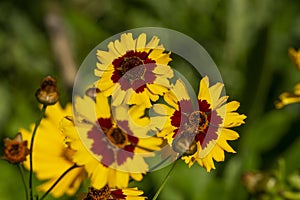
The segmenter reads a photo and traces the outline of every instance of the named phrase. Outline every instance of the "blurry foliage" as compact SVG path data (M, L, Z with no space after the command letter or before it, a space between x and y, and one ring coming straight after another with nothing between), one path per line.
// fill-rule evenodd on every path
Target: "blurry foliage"
M0 6L0 138L15 135L19 127L27 127L36 119L38 107L34 95L42 78L46 75L51 75L57 78L63 103L71 100L71 94L64 82L61 68L54 55L45 25L45 16L55 5L64 21L77 68L91 49L109 36L128 29L146 26L156 26L174 29L192 37L204 46L216 63L222 75L226 87L226 91L230 98L241 101L240 113L245 113L248 117L245 125L238 129L241 137L239 141L232 143L237 151L237 155L226 154L226 163L217 163L217 170L207 174L204 169L194 165L190 170L184 163L178 165L159 199L181 200L186 199L216 199L221 200L252 199L241 183L242 174L248 170L265 169L274 169L279 157L286 159L286 173L291 173L299 168L300 122L299 105L292 105L280 110L275 110L274 102L282 91L292 90L294 84L300 79L300 75L294 67L287 53L289 47L300 48L300 1L296 0L231 0L227 1L215 0L113 0L86 1L82 0L67 1L38 1L2 0ZM23 191L17 169L1 161L0 166L0 199L5 200L23 199ZM131 183L141 187L150 198L154 195L168 168L148 174L141 183Z

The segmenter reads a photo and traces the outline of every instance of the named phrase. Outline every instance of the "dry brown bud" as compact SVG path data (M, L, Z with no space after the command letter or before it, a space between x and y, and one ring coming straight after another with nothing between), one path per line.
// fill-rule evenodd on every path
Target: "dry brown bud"
M50 76L46 76L42 81L40 87L36 92L36 97L39 102L45 105L53 105L58 101L59 95L58 91L57 90L56 80Z

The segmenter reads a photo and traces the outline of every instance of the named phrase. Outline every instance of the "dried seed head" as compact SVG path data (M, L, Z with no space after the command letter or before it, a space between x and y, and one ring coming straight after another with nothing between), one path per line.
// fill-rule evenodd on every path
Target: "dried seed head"
M26 156L29 154L29 150L27 147L27 141L24 141L23 142L21 133L18 133L14 139L5 138L4 141L4 145L5 149L4 150L4 154L2 157L2 159L6 160L11 163L13 164L17 164L22 162L26 160Z

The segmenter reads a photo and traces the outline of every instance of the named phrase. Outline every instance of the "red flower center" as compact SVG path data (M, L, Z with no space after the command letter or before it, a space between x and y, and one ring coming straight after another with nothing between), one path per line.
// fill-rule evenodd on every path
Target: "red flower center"
M101 155L102 159L101 161L105 166L109 166L116 161L118 165L122 164L129 158L133 158L134 154L135 147L137 146L139 139L133 135L132 131L129 129L127 121L118 121L118 126L114 126L111 118L99 118L98 120L100 127L94 125L91 130L88 131L88 138L92 139L93 143L91 149L91 151L97 155Z
M119 82L122 90L126 90L132 88L137 92L143 92L146 87L146 83L153 83L156 77L152 71L153 71L156 65L155 61L149 58L147 52L140 52L131 50L126 52L126 54L114 60L112 63L114 67L114 71L111 80L115 83Z
M181 135L187 132L190 134L188 138L192 135L197 143L199 141L203 148L205 148L209 142L218 138L218 133L217 135L219 125L221 124L223 119L219 116L216 110L212 110L209 103L205 100L200 100L199 98L198 102L199 110L195 110L193 109L191 101L187 100L183 100L178 103L180 107L179 110L175 111L171 118L171 124L178 128L174 131L173 138L182 137ZM190 142L185 144L192 144ZM183 148L185 150L189 148Z

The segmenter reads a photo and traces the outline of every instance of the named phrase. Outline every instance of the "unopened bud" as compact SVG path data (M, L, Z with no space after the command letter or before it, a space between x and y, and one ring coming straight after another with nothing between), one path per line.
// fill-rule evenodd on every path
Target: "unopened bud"
M36 97L39 102L45 105L53 105L58 101L59 95L59 94L57 90L56 80L50 76L46 76L42 81L40 87L36 92Z

